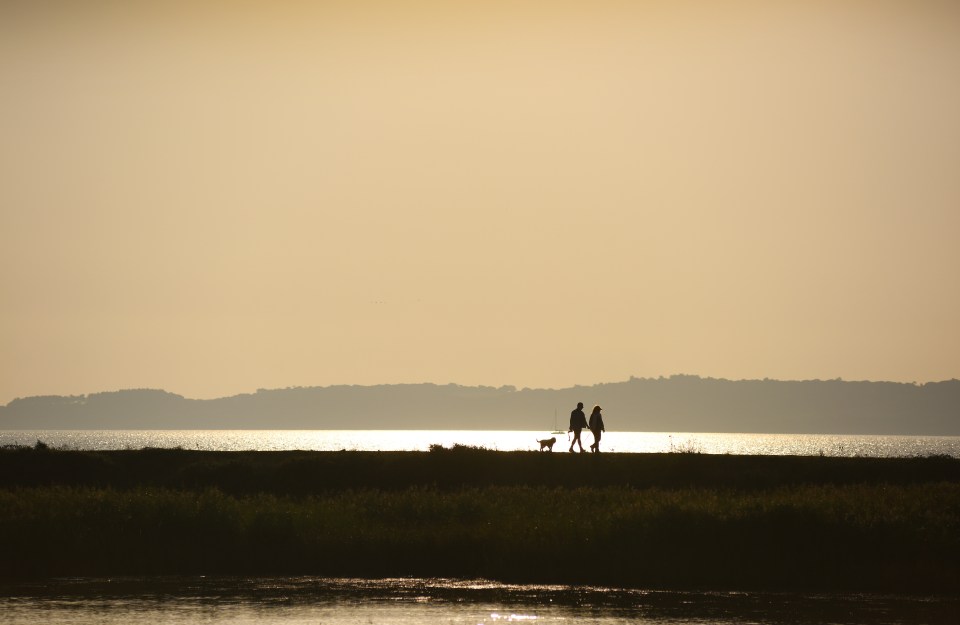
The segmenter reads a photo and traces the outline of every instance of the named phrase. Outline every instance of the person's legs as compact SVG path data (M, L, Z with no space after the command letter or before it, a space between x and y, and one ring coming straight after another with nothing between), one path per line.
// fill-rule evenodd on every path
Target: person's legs
M582 430L575 428L574 431L574 437L569 450L573 453L575 445L579 445L580 450L582 453L583 449L581 437Z

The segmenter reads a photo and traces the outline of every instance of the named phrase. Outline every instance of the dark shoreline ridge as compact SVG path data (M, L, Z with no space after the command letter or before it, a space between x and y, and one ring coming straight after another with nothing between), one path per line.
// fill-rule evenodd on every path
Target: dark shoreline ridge
M135 451L67 451L37 448L0 448L0 531L5 540L0 577L13 581L64 576L157 575L270 575L479 577L516 582L590 584L642 588L844 591L870 591L957 595L960 591L960 460L949 458L868 458L741 456L686 454L583 454L492 451L460 447L420 452L216 452L150 449Z

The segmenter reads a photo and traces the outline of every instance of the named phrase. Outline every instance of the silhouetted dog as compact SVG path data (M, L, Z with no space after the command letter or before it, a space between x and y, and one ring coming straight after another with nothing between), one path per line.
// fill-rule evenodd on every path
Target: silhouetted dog
M556 437L550 437L552 438L539 440L537 441L540 445L540 451L544 451L545 449L552 452L552 448L556 441Z

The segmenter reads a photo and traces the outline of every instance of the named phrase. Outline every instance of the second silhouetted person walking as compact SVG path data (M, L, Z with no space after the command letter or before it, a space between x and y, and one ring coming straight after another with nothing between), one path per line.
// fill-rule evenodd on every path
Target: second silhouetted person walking
M594 442L590 447L595 453L600 451L599 447L601 438L601 433L605 431L605 429L601 414L601 407L597 404L593 409L589 422L589 427L594 438Z

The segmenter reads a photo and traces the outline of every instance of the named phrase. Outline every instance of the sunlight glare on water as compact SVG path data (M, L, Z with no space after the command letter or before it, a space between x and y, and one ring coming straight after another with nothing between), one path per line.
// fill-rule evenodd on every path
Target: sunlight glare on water
M405 430L34 430L0 430L0 445L33 445L38 439L53 447L91 450L159 448L175 448L223 451L271 451L294 450L333 451L426 451L435 445L447 448L460 445L503 451L538 451L540 439L556 438L552 451L567 453L570 445L569 434L537 431ZM803 434L623 432L609 431L602 437L601 451L611 453L693 453L749 455L804 455L890 457L943 455L960 457L960 437L948 436L821 435ZM593 442L592 435L585 431L582 437L585 449Z
M437 579L366 579L286 578L208 578L72 579L0 588L0 623L22 625L115 625L148 622L158 625L226 624L239 625L298 625L302 624L347 625L380 624L403 625L492 625L511 623L618 625L629 623L669 625L704 623L731 625L738 623L872 625L877 622L952 624L959 604L957 598L904 598L865 595L837 596L727 592L677 592L585 587L521 585Z

